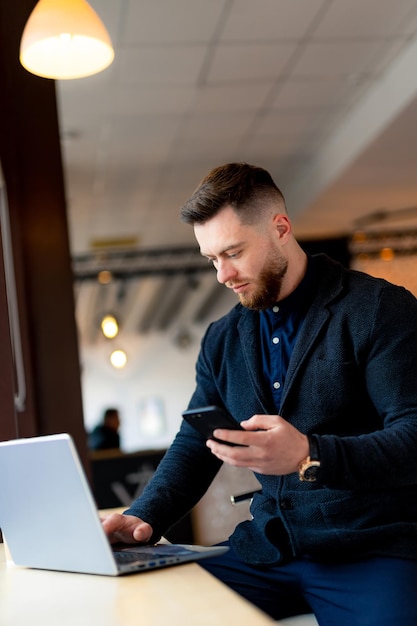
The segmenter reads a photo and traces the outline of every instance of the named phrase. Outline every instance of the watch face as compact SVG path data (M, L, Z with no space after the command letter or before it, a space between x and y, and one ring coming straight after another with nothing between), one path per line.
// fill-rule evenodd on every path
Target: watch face
M309 482L314 482L318 479L320 468L320 461L316 460L312 460L309 456L299 465L299 480Z
M320 463L317 461L310 461L310 463L304 470L303 474L303 479L307 482L312 483L316 481L318 479L320 471Z
M320 468L320 465L317 463L313 464L307 467L304 471L304 480L310 482L316 481L318 477Z

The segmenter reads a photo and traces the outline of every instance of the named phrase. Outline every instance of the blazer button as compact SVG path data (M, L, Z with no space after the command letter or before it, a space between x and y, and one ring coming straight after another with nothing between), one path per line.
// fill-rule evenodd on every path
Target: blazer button
M293 503L290 498L282 498L280 501L280 505L283 510L292 510L294 507Z

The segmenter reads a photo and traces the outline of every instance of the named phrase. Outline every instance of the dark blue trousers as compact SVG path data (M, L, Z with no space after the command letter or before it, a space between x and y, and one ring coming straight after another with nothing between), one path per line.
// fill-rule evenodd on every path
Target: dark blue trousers
M310 612L314 613L320 626L417 626L417 561L391 558L370 558L359 561L337 564L320 563L306 559L297 559L281 566L261 568L243 564L231 548L226 554L199 562L205 569L275 619Z

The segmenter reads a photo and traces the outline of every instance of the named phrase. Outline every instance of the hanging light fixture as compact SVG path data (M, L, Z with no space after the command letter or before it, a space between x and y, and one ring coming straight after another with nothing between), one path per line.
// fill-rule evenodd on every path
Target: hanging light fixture
M108 314L103 317L101 324L101 328L104 336L110 339L116 337L119 331L119 326L117 320L114 315Z
M127 360L127 356L124 350L118 349L112 352L110 356L110 361L112 365L115 369L122 369L126 366Z
M114 52L109 34L101 20L86 0L39 0L28 20L23 32L20 48L20 62L28 71L39 76L55 79L70 79L79 78L95 74L103 70L111 64L114 58Z

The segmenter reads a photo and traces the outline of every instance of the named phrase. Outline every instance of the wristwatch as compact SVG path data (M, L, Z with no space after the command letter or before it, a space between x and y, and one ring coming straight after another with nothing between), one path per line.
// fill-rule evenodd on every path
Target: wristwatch
M319 476L320 466L319 453L316 438L312 435L307 435L309 443L309 448L310 452L309 456L300 463L298 468L298 472L300 481L307 482L316 482Z

